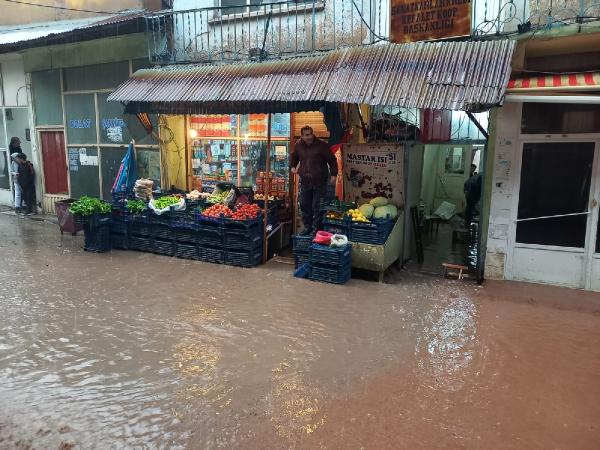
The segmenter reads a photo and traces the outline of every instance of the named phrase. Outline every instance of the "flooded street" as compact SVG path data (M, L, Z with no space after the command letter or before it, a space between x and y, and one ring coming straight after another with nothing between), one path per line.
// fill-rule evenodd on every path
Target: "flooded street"
M114 251L105 255L82 252L82 237L61 236L55 225L0 214L0 441L0 448L39 449L343 449L599 449L600 441L600 294L507 282L487 282L484 286L400 273L394 285L354 280L344 287L293 279L291 266L274 263L253 269L242 269L133 252Z

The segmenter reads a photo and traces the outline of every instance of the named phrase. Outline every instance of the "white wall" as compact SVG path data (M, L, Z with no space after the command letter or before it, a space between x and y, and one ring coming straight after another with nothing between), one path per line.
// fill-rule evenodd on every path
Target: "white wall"
M521 112L521 103L506 103L503 107L498 109L497 118L492 180L490 213L485 268L486 279L503 279L508 277L506 270L506 257L514 225L512 221L515 198L518 194L516 189L520 175L517 171L519 165L517 159L517 149L519 133Z
M0 66L2 78L2 83L4 102L4 106L27 106L28 102L26 77L25 76L23 61L20 55L10 55L0 60Z

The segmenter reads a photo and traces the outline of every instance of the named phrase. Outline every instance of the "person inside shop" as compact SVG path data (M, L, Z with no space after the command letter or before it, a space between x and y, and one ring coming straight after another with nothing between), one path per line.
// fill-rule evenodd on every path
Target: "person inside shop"
M20 139L17 137L12 137L9 146L9 153L11 157L11 173L13 181L14 193L14 200L15 212L20 213L22 205L22 193L21 188L17 180L18 174L19 163L17 161L17 156L22 152Z
M320 201L325 198L327 190L327 183L335 183L338 172L337 160L335 156L330 150L327 143L315 137L313 129L307 125L301 129L301 139L296 142L291 157L290 167L293 174L298 173L300 178L300 207L304 229L302 235L314 234L321 226Z
M25 214L28 215L34 214L35 210L36 197L35 188L35 172L32 163L28 161L26 155L21 152L17 157L17 161L19 165L17 179L22 191L22 197L26 204L26 209Z
M475 164L471 164L470 173L470 177L464 182L464 192L466 201L465 216L465 228L470 229L476 206L480 199L481 191L481 178L480 174L476 172L477 167Z

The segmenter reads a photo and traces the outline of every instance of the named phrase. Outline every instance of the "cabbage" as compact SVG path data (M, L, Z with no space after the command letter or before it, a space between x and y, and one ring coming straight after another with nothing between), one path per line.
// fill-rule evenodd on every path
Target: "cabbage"
M387 205L389 203L387 198L385 197L374 197L369 203L375 208Z
M380 206L374 209L373 218L378 219L393 219L397 217L397 208L392 205L386 205L384 206Z

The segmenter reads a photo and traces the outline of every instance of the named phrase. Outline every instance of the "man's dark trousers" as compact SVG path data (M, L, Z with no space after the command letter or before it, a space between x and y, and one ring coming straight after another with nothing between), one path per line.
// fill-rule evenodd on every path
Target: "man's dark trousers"
M312 229L316 231L320 229L322 225L322 219L320 211L320 203L321 199L325 199L327 188L327 184L301 183L300 190L300 206L303 224L306 230L310 230Z

